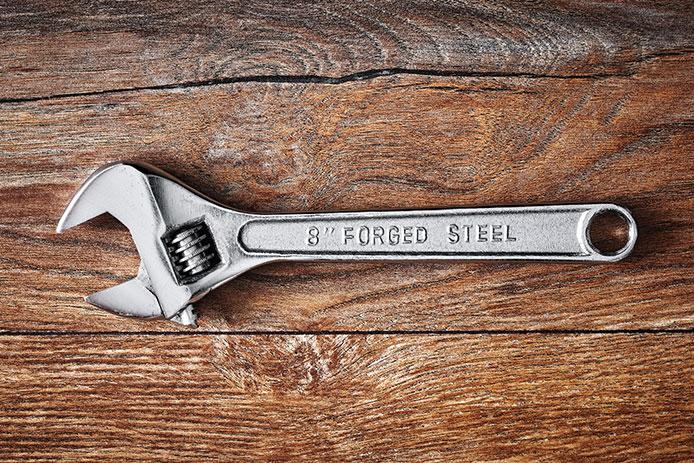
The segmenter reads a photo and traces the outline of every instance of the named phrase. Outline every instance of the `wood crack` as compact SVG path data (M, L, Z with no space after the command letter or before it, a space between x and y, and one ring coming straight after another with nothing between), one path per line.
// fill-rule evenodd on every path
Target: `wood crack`
M516 78L539 79L576 80L600 80L623 77L633 77L637 72L631 69L621 72L605 72L566 74L538 73L530 72L483 72L427 69L395 68L370 69L336 77L309 74L303 75L256 75L200 80L157 85L119 88L85 92L62 93L58 94L15 98L0 98L0 104L9 104L44 101L72 98L135 92L173 90L181 90L230 84L245 83L311 84L324 85L338 85L390 76L407 75L430 77L476 78ZM657 52L641 56L624 64L627 68L657 59L684 56L694 53L694 50L682 50Z
M180 82L168 84L110 89L94 91L66 93L38 96L14 98L0 98L0 104L7 104L32 102L133 92L172 90L183 90L204 87L241 83L313 84L324 85L339 85L354 82L399 75L408 75L428 77L481 78L519 78L536 79L583 80L587 79L600 80L622 77L633 77L637 71L583 73L573 74L563 74L520 72L480 72L445 70L398 68L371 69L336 77L309 74L305 75L255 75ZM642 56L626 64L627 66L638 65L656 59L683 56L694 53L693 49L668 52L660 52Z
M388 68L370 70L337 77L314 75L261 75L211 79L199 81L189 81L169 84L111 89L97 91L66 93L33 97L5 98L0 99L0 104L9 104L94 96L134 92L173 90L184 90L202 87L209 87L240 83L314 84L323 85L336 85L385 77L401 75L412 75L428 77L446 77L469 78L481 77L496 78L562 79L603 79L617 77L630 77L634 73L603 73L564 75L556 74L471 72L444 71L417 69Z

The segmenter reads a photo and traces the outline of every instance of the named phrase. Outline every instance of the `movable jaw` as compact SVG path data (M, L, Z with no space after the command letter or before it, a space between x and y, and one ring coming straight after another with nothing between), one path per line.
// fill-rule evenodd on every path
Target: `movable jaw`
M71 200L57 226L58 233L105 213L111 214L128 228L141 258L140 269L136 277L121 284L87 296L87 301L101 308L126 316L153 318L161 317L187 324L195 324L195 319L190 302L204 295L207 289L198 283L203 279L214 282L227 277L208 278L223 266L217 243L204 219L217 217L230 211L204 198L163 172L149 166L118 163L105 166L97 171L84 183Z

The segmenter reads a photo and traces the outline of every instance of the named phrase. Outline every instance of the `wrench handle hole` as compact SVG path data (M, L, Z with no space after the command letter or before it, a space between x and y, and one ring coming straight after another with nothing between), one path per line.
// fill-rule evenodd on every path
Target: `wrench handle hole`
M601 254L610 256L619 254L628 246L633 232L629 220L619 210L608 209L595 214L591 219L587 228L587 236L590 244L595 250Z

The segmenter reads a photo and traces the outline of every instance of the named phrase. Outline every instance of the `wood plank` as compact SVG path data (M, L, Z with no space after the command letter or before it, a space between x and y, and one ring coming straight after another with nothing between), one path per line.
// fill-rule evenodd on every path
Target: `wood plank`
M616 202L632 209L641 230L634 256L620 263L601 265L541 263L305 264L264 266L217 290L199 303L203 330L505 330L548 329L675 329L694 327L693 215L692 92L684 91L691 82L692 57L663 58L643 66L635 76L596 79L476 78L393 76L339 85L244 83L189 89L110 94L0 105L0 250L0 327L4 330L171 330L171 323L125 320L90 308L80 297L132 277L139 262L126 231L107 219L57 236L53 231L62 210L79 184L99 165L121 159L144 160L164 168L218 200L247 210L275 212L415 208L585 202Z
M341 77L365 72L404 69L434 72L564 75L628 74L635 66L654 57L690 51L694 48L694 10L690 1L652 2L633 1L619 2L543 1L533 2L489 1L327 2L281 1L263 2L231 1L194 1L175 3L160 1L129 1L73 2L24 0L0 2L0 99L33 98L70 93L97 92L114 89L175 85L183 83L268 76Z
M681 461L694 459L693 360L691 335L648 335L357 336L7 336L0 338L0 450L4 461L228 461L237 459L347 461Z

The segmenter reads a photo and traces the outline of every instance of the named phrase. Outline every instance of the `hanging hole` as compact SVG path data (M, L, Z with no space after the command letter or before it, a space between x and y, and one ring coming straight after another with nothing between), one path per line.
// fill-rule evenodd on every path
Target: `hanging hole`
M595 250L601 254L610 256L619 254L628 247L633 232L629 220L624 214L617 210L608 209L595 214L591 219L588 225L587 236L590 244Z

